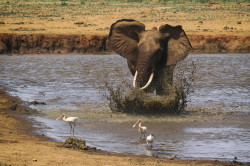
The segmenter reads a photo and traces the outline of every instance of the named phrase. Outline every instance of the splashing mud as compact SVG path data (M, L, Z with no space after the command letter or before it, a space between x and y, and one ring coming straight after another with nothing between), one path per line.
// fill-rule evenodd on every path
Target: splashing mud
M108 94L105 95L109 102L109 106L112 112L118 112L134 114L149 114L153 115L165 113L163 114L178 114L185 109L189 101L187 96L193 93L193 86L195 75L196 66L192 61L191 65L182 62L181 65L177 65L174 74L174 85L167 84L167 89L168 95L157 95L153 92L154 93L147 93L139 89L136 89L130 86L130 84L124 80L118 85L113 83L109 84L107 80L104 80L105 84ZM167 73L171 75L173 73Z
M171 87L170 89L169 87L169 95L167 96L157 96L153 94L147 94L139 90L134 90L129 93L125 96L125 100L123 102L123 108L124 112L130 113L141 114L151 114L166 113L170 113L174 114L179 112L178 108L180 99L176 88L175 87Z
M109 102L109 106L112 112L117 112L133 114L148 114L155 115L160 113L171 114L176 114L180 112L179 108L180 100L180 89L179 92L175 86L169 86L168 91L168 95L163 96L159 96L152 93L146 93L143 91L139 89L129 88L124 88L123 89L124 85L119 85L116 87L111 86L106 84L106 87L109 93L105 95Z

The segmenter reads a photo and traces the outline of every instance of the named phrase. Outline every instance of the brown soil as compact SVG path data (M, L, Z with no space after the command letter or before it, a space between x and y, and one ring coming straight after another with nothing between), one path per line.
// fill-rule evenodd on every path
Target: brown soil
M176 25L182 25L188 36L194 48L193 53L250 53L250 41L249 2L231 2L225 3L221 2L211 3L190 3L183 1L183 3L178 3L174 1L167 1L163 4L156 0L150 1L147 3L129 3L102 1L98 0L92 1L80 1L72 0L68 1L52 0L42 2L38 2L34 0L26 1L10 0L1 0L0 5L0 54L57 53L88 53L105 51L106 37L108 35L111 24L117 20L126 18L137 20L145 24L147 29L165 24Z
M227 166L243 164L245 163L213 161L197 160L190 160L170 159L141 156L136 156L119 154L106 152L98 150L76 150L60 147L60 143L49 141L49 138L32 133L33 128L31 121L27 119L27 114L21 110L25 109L32 111L27 107L23 106L23 103L17 98L10 96L2 90L0 90L0 152L0 165L8 164L15 165L35 165L51 165L55 166L70 165L85 165L92 166L99 165L120 166L141 165L178 166L186 165L199 166ZM13 104L15 104L16 109L13 109Z
M10 54L8 53L15 54L43 54L48 53L46 54L59 53L94 53L106 51L106 36L102 35L76 35L42 34L0 34L0 54Z
M38 54L77 53L83 54L90 53L103 53L108 50L106 45L107 35L80 35L44 34L0 34L0 54ZM232 35L218 35L214 36L208 35L188 35L190 41L193 47L192 53L250 53L250 36Z

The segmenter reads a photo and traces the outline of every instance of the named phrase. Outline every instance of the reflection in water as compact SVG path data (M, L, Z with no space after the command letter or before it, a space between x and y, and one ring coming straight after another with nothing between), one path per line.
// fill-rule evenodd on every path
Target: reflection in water
M191 55L185 60L187 64L191 64L193 60L196 65L196 78L194 86L195 91L190 97L191 101L187 108L197 111L197 115L192 113L180 116L135 116L116 114L112 114L107 107L107 102L103 95L106 91L104 87L104 79L114 84L119 85L123 79L127 79L132 82L132 77L127 68L126 60L115 55L25 55L23 56L0 56L0 75L1 79L0 84L1 87L7 87L10 94L18 96L23 100L28 101L36 101L46 102L46 105L37 105L32 107L46 114L46 117L30 117L40 122L36 124L39 129L38 132L60 141L65 140L69 135L69 128L68 124L62 121L57 121L53 119L63 113L69 116L78 116L80 119L75 130L75 137L84 138L90 146L95 146L99 149L123 153L138 154L163 157L176 157L192 159L193 158L209 159L232 160L236 156L239 161L250 161L250 126L249 122L250 118L249 112L250 108L250 77L249 68L250 60L249 55ZM144 140L139 140L137 129L132 127L135 121L140 118L144 121L149 130L147 134L154 133L157 139L152 150L148 149Z

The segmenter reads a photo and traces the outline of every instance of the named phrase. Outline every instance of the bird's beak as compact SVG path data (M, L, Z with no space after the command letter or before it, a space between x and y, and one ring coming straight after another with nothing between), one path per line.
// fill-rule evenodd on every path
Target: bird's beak
M56 120L58 120L63 116L61 115L60 117L56 118Z
M133 126L133 128L139 123L139 119Z

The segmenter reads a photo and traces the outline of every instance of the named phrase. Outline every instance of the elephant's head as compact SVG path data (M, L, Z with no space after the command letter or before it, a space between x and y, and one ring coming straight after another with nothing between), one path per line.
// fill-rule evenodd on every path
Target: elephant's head
M150 30L145 30L145 25L135 20L122 19L124 20L119 20L111 25L111 27L108 39L108 47L127 59L128 66L131 72L134 76L134 86L138 86L142 89L147 88L153 79L158 79L156 77L160 77L160 75L155 74L167 65L175 64L179 61L184 59L188 54L192 47L184 31L181 26L174 27L167 24L160 26L159 31L155 27Z

